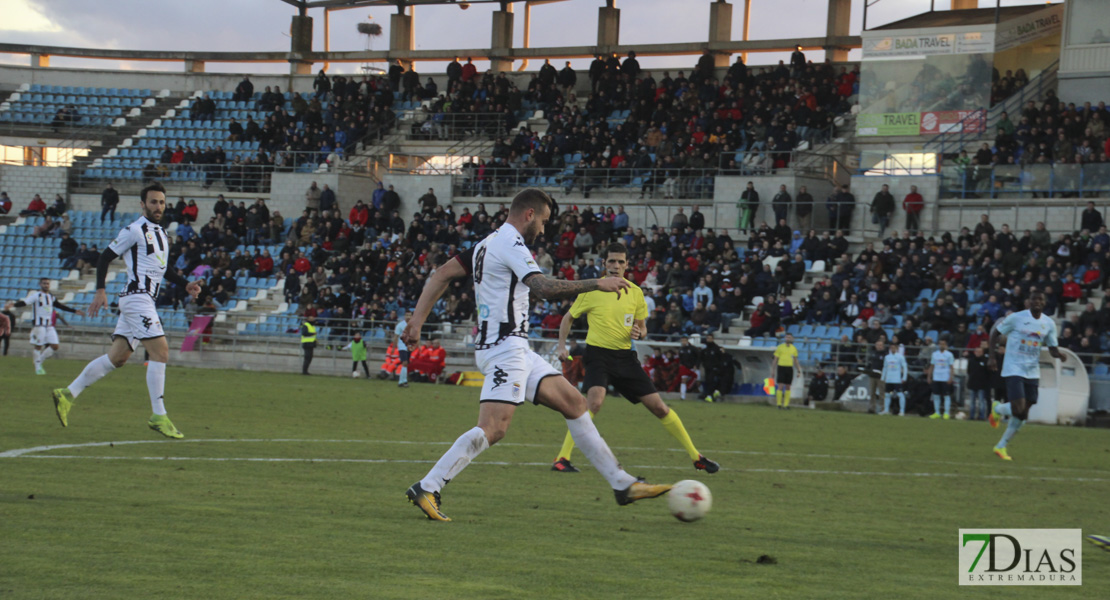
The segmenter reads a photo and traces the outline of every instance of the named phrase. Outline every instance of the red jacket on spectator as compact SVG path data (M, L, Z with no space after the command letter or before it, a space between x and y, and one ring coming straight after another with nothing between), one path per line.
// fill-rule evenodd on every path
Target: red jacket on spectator
M904 211L909 214L915 214L921 212L924 207L924 203L922 195L916 192L912 192L907 194L902 204Z
M576 254L573 245L567 238L563 238L560 242L554 253L556 258L560 260L570 260L574 258Z
M311 264L309 260L304 257L299 257L294 261L293 268L297 273L302 274L308 273L311 269Z
M1101 272L1099 268L1089 268L1084 273L1082 280L1082 284L1091 284L1097 282L1101 275Z
M962 280L964 267L961 265L952 264L948 269L944 277L944 280L949 281L958 282Z
M576 280L576 273L573 265L568 262L568 263L564 265L560 271L564 276L566 280L571 281Z
M696 257L691 255L692 256L687 257L686 262L690 269L696 272L699 270L700 263Z
M477 74L477 69L472 63L468 62L462 66L461 77L462 82L468 82L472 80Z
M1063 289L1062 294L1063 298L1073 301L1080 299L1082 295L1082 291L1080 285L1074 281L1066 281L1063 285Z
M564 232L560 236L560 243L564 240L569 241L572 245L576 237L577 233L573 230L569 230Z
M369 219L369 209L364 205L356 205L351 210L349 214L349 222L353 225L357 224L365 227Z
M190 222L196 222L198 218L198 206L194 204L195 205L190 206L186 206L182 211L182 215L188 217Z
M178 150L172 153L171 160L171 164L179 164L183 161L184 157L184 153L182 150Z
M255 269L255 273L268 275L268 274L272 273L274 265L272 257L264 256L260 256L254 259Z
M544 330L543 337L548 338L554 338L558 336L558 332L563 316L557 312L553 312L542 320L541 325Z
M12 207L12 202L8 199L0 199L0 214L8 214Z
M474 216L470 213L464 213L458 217L458 224L462 224L469 228L471 224Z
M32 212L43 213L47 209L45 202L40 198L33 198L29 204L26 210Z

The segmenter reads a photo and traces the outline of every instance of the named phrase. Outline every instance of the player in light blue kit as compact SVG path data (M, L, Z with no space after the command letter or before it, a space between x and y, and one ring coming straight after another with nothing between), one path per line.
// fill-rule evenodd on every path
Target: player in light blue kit
M885 387L884 409L879 415L890 415L892 395L897 394L900 402L900 409L899 416L905 416L906 400L903 386L908 375L908 366L904 356L899 350L899 345L891 343L888 354L884 357L883 368L881 375L881 379Z
M410 357L410 352L408 347L405 343L402 336L407 326L406 314L404 308L397 309L398 322L395 328L395 346L398 351L401 368L399 374L398 387L408 387L408 369Z
M1029 408L1038 401L1041 350L1046 347L1050 355L1059 360L1064 359L1058 348L1056 325L1051 318L1043 315L1045 300L1043 293L1035 292L1028 299L1028 310L1012 313L996 324L991 333L989 345L990 354L989 365L991 369L997 369L997 352L1000 335L1007 336L1001 374L1005 382L1008 403L993 402L988 421L996 429L1002 416L1009 417L1009 424L1000 441L994 448L994 453L1005 461L1012 460L1007 451L1008 443L1028 418Z
M942 395L944 400L943 420L951 419L951 407L953 388L953 369L956 357L947 349L947 340L941 339L938 345L939 349L933 352L928 369L928 381L931 387L932 399L934 407L934 413L928 418L933 419L941 418L942 414L940 409Z

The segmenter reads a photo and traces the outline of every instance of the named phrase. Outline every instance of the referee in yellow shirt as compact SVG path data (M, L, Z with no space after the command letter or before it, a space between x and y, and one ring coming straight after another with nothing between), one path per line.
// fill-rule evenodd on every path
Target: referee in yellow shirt
M596 291L580 294L561 322L557 347L560 359L567 360L566 341L574 321L583 315L587 315L588 329L584 358L585 374L583 385L587 392L587 405L592 415L596 415L604 402L609 384L633 404L643 404L684 447L697 469L713 473L719 471L719 465L700 454L693 444L678 415L664 402L640 364L636 352L631 349L631 339L642 339L646 333L647 306L641 289L633 284L620 295ZM628 265L626 249L621 243L608 244L605 253L605 277L624 277ZM563 472L579 472L569 461L575 444L569 433L551 470Z
M789 409L792 383L796 368L800 377L802 376L800 364L798 358L799 353L793 342L793 335L787 332L783 343L777 346L774 352L772 371L775 375L776 406L781 409Z

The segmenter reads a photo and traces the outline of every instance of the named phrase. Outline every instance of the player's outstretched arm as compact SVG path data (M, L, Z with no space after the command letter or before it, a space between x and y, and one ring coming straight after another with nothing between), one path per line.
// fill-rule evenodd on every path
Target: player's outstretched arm
M425 321L435 304L446 291L451 281L466 275L466 270L458 260L452 258L442 265L429 277L424 286L415 308L401 337L406 344L418 344L420 332Z
M561 280L537 273L524 278L524 282L537 297L546 300L559 300L575 298L579 294L597 290L617 293L619 298L621 292L632 284L624 278L611 277L600 279L594 279L574 281Z

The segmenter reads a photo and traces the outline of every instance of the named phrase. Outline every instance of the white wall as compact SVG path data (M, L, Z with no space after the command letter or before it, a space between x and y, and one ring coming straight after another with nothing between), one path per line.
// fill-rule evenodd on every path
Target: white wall
M35 194L39 194L48 205L53 201L55 194L62 194L65 198L67 191L67 169L63 167L42 167L7 165L0 165L0 191L6 191L13 202L13 209L17 211L25 209Z

